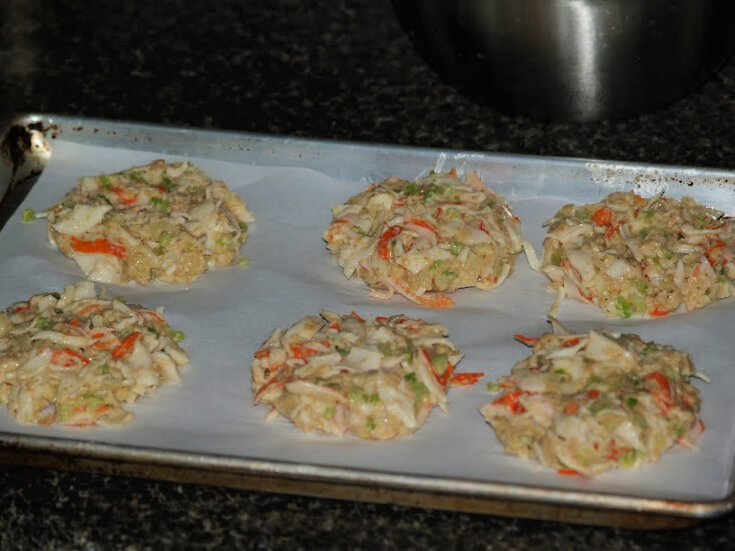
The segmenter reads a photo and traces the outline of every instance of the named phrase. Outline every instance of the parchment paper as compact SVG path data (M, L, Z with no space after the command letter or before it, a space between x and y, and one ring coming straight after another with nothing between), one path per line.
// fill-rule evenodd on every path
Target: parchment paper
M412 178L418 175L389 158L370 175L358 174L339 180L307 168L260 166L255 158L241 164L194 157L165 156L166 160L190 160L243 196L256 218L243 252L252 265L211 271L189 286L109 287L110 294L153 307L163 306L171 325L187 333L183 345L192 360L181 371L182 383L164 387L132 406L137 418L121 429L36 427L19 424L0 411L0 432L79 439L130 446L391 472L684 500L718 499L730 494L734 444L732 395L735 388L732 323L735 319L735 304L731 299L689 314L678 314L659 320L608 321L593 307L567 300L558 317L574 330L604 327L619 331L639 333L644 339L669 344L690 352L698 369L712 378L712 384L696 383L702 393L702 416L707 428L696 450L673 449L657 464L634 471L616 471L590 480L565 476L507 455L477 408L494 397L486 392L485 383L507 373L515 362L530 354L527 348L513 340L513 333L537 335L550 329L545 319L554 295L545 289L547 278L531 270L523 254L517 258L514 274L499 288L491 292L468 289L454 293L455 309L439 311L418 307L398 295L389 301L371 299L362 281L345 279L320 237L331 218L329 208L363 189L370 178L394 175ZM448 415L436 409L424 427L413 435L384 443L303 433L284 420L266 421L267 407L253 405L250 387L250 363L253 353L275 327L287 327L305 315L316 314L323 308L371 316L401 313L446 324L451 338L465 355L458 371L485 371L486 377L474 387L450 389ZM0 234L0 308L39 292L57 290L84 277L81 271L47 242L44 219L24 225L16 213ZM566 202L591 202L628 184L572 176L556 169L532 182L507 181L502 163L469 156L464 162L504 195L523 222L524 234L539 250L545 233L540 224ZM50 163L18 212L27 207L42 210L60 199L78 177L117 171L163 157L160 153L81 145L61 140L55 143ZM668 194L677 197L687 194L735 213L735 193L724 186L671 186ZM667 185L666 181L641 190L648 195Z

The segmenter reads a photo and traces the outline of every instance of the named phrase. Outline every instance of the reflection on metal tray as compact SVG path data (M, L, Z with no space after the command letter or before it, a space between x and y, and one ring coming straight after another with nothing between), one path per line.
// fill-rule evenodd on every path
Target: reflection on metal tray
M113 433L48 430L5 424L0 427L0 461L131 475L347 499L364 500L574 522L654 528L681 526L729 512L735 502L732 479L733 450L724 445L724 456L715 458L725 464L721 490L669 493L658 489L634 491L614 481L600 484L545 477L524 466L526 479L505 475L505 471L468 462L465 469L439 469L427 459L414 468L379 460L399 445L403 453L432 452L445 443L429 441L433 428L423 429L410 445L368 443L362 449L355 442L314 444L315 438L296 436L292 426L273 428L289 437L282 445L291 455L263 452L254 445L252 455L247 444L212 446L205 440L189 445L178 440L140 437L134 427ZM234 167L299 168L359 186L401 170L403 175L416 175L439 162L483 167L488 183L520 203L554 195L556 188L575 198L595 190L635 187L652 194L665 186L672 195L700 192L735 213L735 173L701 168L649 166L641 164L433 150L285 138L40 115L18 117L5 131L0 148L0 228L7 223L48 163L53 167L55 151L67 152L78 146L97 146L134 156L135 152L172 157L187 157L229 163ZM343 307L376 308L375 302L363 301L364 288L336 279L337 299L350 299ZM445 316L483 315L482 307L496 302L486 302L460 298L457 311ZM364 449L379 458L375 464L335 460L320 454L319 448L359 459ZM458 433L450 427L452 419L436 417L428 423L438 425L437 434ZM465 437L493 440L492 430L475 418L471 421L485 431ZM473 409L457 400L449 406L460 417ZM176 292L162 290L162 300L184 300ZM410 309L402 303L380 303L380 307ZM133 291L153 301L155 290ZM519 278L531 282L533 275L519 268ZM253 417L260 428L264 412L257 409ZM728 316L730 308L712 309L719 316ZM505 372L511 365L501 365L493 375ZM278 450L281 443L275 436L273 447L265 450ZM265 220L258 221L258 205L255 205L256 224L267 225ZM528 228L538 241L541 229ZM8 222L3 232L19 229ZM660 466L648 467L648 477ZM66 267L58 274L68 280ZM714 431L728 429L713 423ZM58 183L62 192L71 184ZM482 394L464 394L465 400ZM354 299L346 290L360 295Z

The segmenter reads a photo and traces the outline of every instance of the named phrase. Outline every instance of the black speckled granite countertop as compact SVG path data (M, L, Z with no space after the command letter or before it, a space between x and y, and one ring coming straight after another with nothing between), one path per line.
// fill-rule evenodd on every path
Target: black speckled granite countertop
M157 1L7 0L0 2L0 121L14 113L41 112L299 136L453 148L735 168L735 59L699 90L667 108L628 120L593 123L542 123L499 113L471 102L441 82L419 58L394 19L388 0L346 2L282 0L221 0L214 2ZM23 467L0 467L0 549L298 548L302 549L371 548L543 549L593 548L604 549L730 549L735 535L735 520L730 516L684 530L646 532L318 499Z

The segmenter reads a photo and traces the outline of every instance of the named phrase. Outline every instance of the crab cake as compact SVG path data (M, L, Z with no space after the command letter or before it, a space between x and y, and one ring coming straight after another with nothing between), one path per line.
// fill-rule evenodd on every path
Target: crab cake
M12 305L0 317L0 402L7 405L9 414L20 422L43 425L53 424L114 426L130 421L135 415L124 407L141 396L153 393L161 384L179 381L178 367L187 363L188 359L177 343L184 335L179 331L171 331L161 311L127 304L121 299L108 299L98 296L92 283L84 281L67 287L62 294L54 293L39 294Z
M343 204L333 207L333 220L323 235L329 249L348 278L354 275L364 280L372 290L371 296L386 299L397 293L415 302L432 307L452 307L453 301L444 294L465 287L491 289L501 284L512 271L515 258L522 248L520 221L512 212L504 198L488 189L474 173L469 172L463 182L454 170L446 174L437 173L412 181L390 178L369 187Z
M677 200L657 195L647 200L633 192L615 192L598 203L579 206L568 204L546 223L549 228L543 247L543 257L540 269L553 281L550 285L557 288L560 296L564 295L598 305L607 317L627 318L633 315L664 316L682 306L688 311L705 306L715 301L732 295L735 276L735 242L731 219L724 217L722 212L699 204L689 197Z
M424 423L435 405L446 411L446 391L451 384L473 384L482 374L454 373L454 367L463 356L447 338L447 331L443 326L398 315L377 318L373 321L364 320L356 314L343 315L323 310L321 317L305 317L287 330L276 329L256 353L251 369L254 401L272 406L272 414L280 414L294 422L300 430L309 432L315 429L340 436L349 431L359 437L369 439L387 439L412 433Z
M108 175L81 178L62 201L46 212L49 239L67 256L74 259L89 278L100 282L123 284L134 282L144 285L156 280L169 283L189 283L211 268L232 265L240 257L240 247L247 237L248 223L253 220L245 202L222 182L214 180L189 162L167 163L161 159L147 165Z
M546 334L536 340L516 335L519 340L533 346L533 354L513 367L511 375L501 377L495 387L502 393L499 398L481 408L482 414L495 431L507 453L526 458L536 458L545 466L557 469L562 474L579 474L590 477L615 468L633 469L658 460L663 453L677 443L691 448L705 428L699 416L700 404L699 391L689 382L692 377L705 378L696 372L688 355L671 347L643 341L636 335L591 331L585 334Z

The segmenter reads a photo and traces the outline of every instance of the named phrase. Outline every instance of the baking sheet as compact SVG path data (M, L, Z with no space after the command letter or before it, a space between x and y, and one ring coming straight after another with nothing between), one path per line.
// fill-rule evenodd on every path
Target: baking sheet
M702 416L707 427L696 451L675 448L658 463L639 470L608 473L591 480L563 476L507 455L477 410L491 398L483 384L508 372L513 363L528 355L528 349L513 340L513 332L535 335L548 330L545 317L554 295L545 290L546 278L532 271L523 256L518 256L515 273L496 291L462 290L454 294L456 308L439 311L421 308L398 296L386 302L368 298L366 286L358 280L346 280L326 249L320 235L330 220L330 207L363 189L371 181L392 175L412 178L439 163L445 170L455 166L476 170L494 189L503 193L523 223L524 234L539 250L544 234L541 223L567 202L594 202L613 190L636 188L647 196L665 188L669 197L691 196L735 215L734 176L726 172L610 163L451 152L239 136L240 147L221 147L234 136L122 126L96 141L61 134L53 143L51 158L39 180L20 207L41 210L59 200L78 177L116 171L156 159L189 160L242 195L256 218L243 251L251 267L223 269L208 273L187 288L159 284L149 288L108 286L112 295L124 294L128 300L152 306L163 305L170 323L188 335L183 344L192 362L182 370L182 383L163 388L132 407L137 419L123 428L111 430L26 426L0 415L0 431L8 435L48 437L107 444L121 449L164 450L196 455L205 466L208 458L229 457L296 465L334 467L341 473L367 473L415 477L433 481L456 480L472 485L501 484L523 494L523 488L687 502L711 502L731 497L735 439L731 401L735 375L730 365L735 302L729 299L697 312L655 320L606 320L594 307L567 301L558 315L562 322L577 331L599 326L640 334L644 339L671 344L690 352L698 369L712 378L712 384L696 383L702 393ZM466 355L458 370L486 372L482 384L449 390L449 414L434 410L425 426L414 435L383 443L302 433L284 420L265 422L266 407L252 406L249 366L252 355L274 327L284 327L323 308L372 316L403 312L447 325L451 338ZM83 277L75 264L54 250L45 237L45 220L25 225L15 214L0 233L0 305L4 306L40 291L56 290Z

